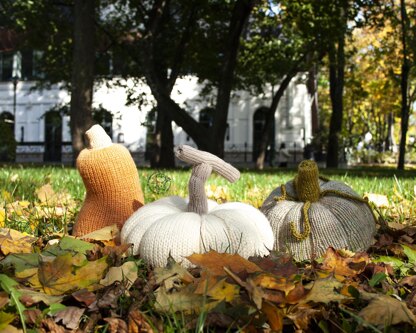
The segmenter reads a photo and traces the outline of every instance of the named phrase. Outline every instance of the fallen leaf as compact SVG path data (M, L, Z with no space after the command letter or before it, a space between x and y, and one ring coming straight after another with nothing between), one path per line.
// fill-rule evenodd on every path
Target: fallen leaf
M126 333L130 332L128 330L127 324L123 319L117 318L104 318L103 320L108 323L108 327L107 328L109 333ZM139 332L141 331L136 331Z
M416 275L412 275L414 276L409 276L405 277L400 281L400 285L407 285L411 287L415 287L416 285Z
M365 193L364 196L364 198L368 199L368 201L376 206L376 207L381 208L388 208L390 205L389 201L386 195L371 193Z
M282 331L283 327L283 318L284 316L282 310L278 308L272 304L268 302L263 302L261 310L266 316L271 329L278 332Z
M0 291L0 309L2 308L9 303L9 297L7 293L3 291Z
M86 258L83 267L75 267L73 264L73 257L70 252L65 254L58 256L52 261L41 261L39 267L39 281L45 293L52 295L62 295L68 292L85 288L89 290L96 288L98 283L102 278L104 272L107 268L106 258L104 257L95 261L87 261Z
M301 300L300 303L306 303L311 301L317 303L323 303L327 304L333 301L337 302L341 302L353 298L340 294L336 289L340 290L343 286L343 284L333 277L329 277L324 279L319 279L306 285L305 284L305 289L309 289L309 292L304 299Z
M409 263L413 265L415 268L416 270L416 250L411 247L406 245L402 245L404 252L408 259Z
M359 315L367 322L378 327L386 327L402 323L408 323L412 325L416 326L416 318L414 314L407 308L406 303L402 302L395 298L385 295L378 295L370 301L369 305L360 311Z
M0 312L0 331L3 332L3 331L16 317L16 315L14 314L1 311Z
M229 269L226 267L224 267L225 272L238 283L238 284L246 289L248 293L250 298L256 306L258 310L262 308L262 306L264 296L264 292L262 288L258 286L250 279L246 281L244 281L237 275Z
M237 285L226 282L226 278L219 280L213 287L212 287L207 291L207 295L216 300L224 300L227 302L231 302L239 293L239 288Z
M104 228L97 230L79 237L80 239L87 240L103 241L103 243L107 245L104 241L112 241L117 238L119 237L120 231L116 224L113 225L104 227Z
M2 333L20 333L25 332L21 329L19 329L11 325L9 325L5 327L1 332Z
M92 250L94 247L94 245L85 241L71 237L67 236L66 236L60 240L59 245L60 248L65 251L71 251L86 254L86 252Z
M134 310L129 312L128 319L128 332L131 333L153 333L154 331L152 327L154 325L150 325L146 318L144 314L137 310Z
M183 312L184 313L199 313L204 307L206 303L206 298L202 295L195 294L193 291L186 287L181 289L177 292L172 293L168 293L165 287L163 285L155 291L156 298L155 309L160 312L167 313Z
M370 261L368 254L364 252L354 254L354 256L350 257L345 257L343 256L333 248L329 247L324 255L324 259L322 264L320 268L325 271L332 272L336 275L347 277L353 277L359 274L364 271L366 266Z
M27 324L38 326L40 326L39 325L43 318L43 316L42 312L38 309L34 308L36 309L28 309L24 311L25 319Z
M73 330L78 328L81 317L86 309L84 309L72 306L69 306L64 309L59 311L54 315L54 319L56 323L62 321L63 325L69 329Z
M319 309L315 309L308 306L303 305L299 305L301 306L296 307L296 310L286 315L288 318L292 320L295 326L298 330L304 331L308 331L311 320L316 319L322 316L322 311Z
M255 263L262 270L277 276L284 277L288 278L294 275L298 274L299 269L297 267L294 262L293 257L288 254L279 254L279 255L274 252L272 252L269 256L265 257L260 257L260 256L249 258L251 262Z
M40 302L42 302L47 305L50 305L55 303L59 303L63 300L63 296L56 296L50 295L32 290L26 289L20 289L20 292L22 296L20 297L20 301L27 307L29 307Z
M1 252L5 255L12 253L32 253L32 244L36 242L37 238L31 236L25 233L22 233L12 229L0 228L0 248Z
M166 267L159 267L154 269L154 272L156 280L156 284L163 284L167 290L172 289L175 285L183 283L188 284L194 281L194 277L186 269L179 264L175 262L172 258L168 258L168 262Z
M65 329L61 326L55 323L53 319L49 318L46 318L42 320L41 324L41 328L40 332L57 333L67 333Z
M88 307L89 306L96 301L96 295L92 292L85 289L81 289L72 293L72 297L76 299L79 302L84 304Z
M203 254L194 254L186 258L193 264L199 266L208 271L214 276L225 276L224 267L229 268L233 272L237 274L244 271L249 273L258 272L262 271L260 267L237 254L219 253L215 251L210 251Z
M111 267L108 272L104 279L103 278L100 282L101 285L108 286L116 282L123 282L123 284L127 290L131 287L138 277L138 268L136 263L132 261L129 261L118 267Z
M266 273L260 273L252 277L249 278L253 281L253 283L265 289L272 289L282 291L287 296L291 290L292 291L295 287L295 283L291 280L283 277L278 277L272 274Z

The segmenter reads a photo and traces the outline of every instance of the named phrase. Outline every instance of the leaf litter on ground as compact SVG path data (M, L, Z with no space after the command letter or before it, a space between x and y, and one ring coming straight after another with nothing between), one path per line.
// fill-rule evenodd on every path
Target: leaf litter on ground
M130 256L128 244L120 245L118 227L111 226L79 238L67 236L65 226L48 233L40 233L39 221L46 222L53 218L62 218L63 210L69 214L69 208L75 204L68 194L55 193L49 183L37 190L37 202L15 201L10 193L2 193L4 203L1 210L0 224L11 218L27 224L30 228L23 228L27 233L8 228L0 228L0 315L0 330L14 331L67 332L85 331L128 332L162 332L168 327L184 330L204 329L218 331L237 330L246 332L294 330L339 332L372 331L410 331L416 328L416 228L409 223L381 222L374 245L366 252L356 253L328 248L324 256L308 262L295 262L289 254L272 252L268 257L254 257L245 259L235 254L211 252L186 257L194 265L187 270L170 258L165 267L153 269L146 266L138 256ZM398 200L387 200L382 196L370 195L369 200L380 209L388 209ZM213 187L213 196L227 201L226 191ZM406 205L410 205L410 200L402 197ZM35 220L32 212L39 212Z

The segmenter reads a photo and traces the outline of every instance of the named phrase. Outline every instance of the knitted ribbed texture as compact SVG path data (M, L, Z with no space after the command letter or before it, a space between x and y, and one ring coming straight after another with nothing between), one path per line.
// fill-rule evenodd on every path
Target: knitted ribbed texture
M294 179L294 183L298 199L305 202L309 201L314 202L318 201L320 197L319 178L319 171L317 165L314 161L310 160L305 160L300 163L298 167L298 174Z
M313 202L307 200L308 206L300 199L297 191L301 177L296 176L296 187L294 181L290 181L284 186L276 188L267 198L260 209L266 216L270 222L275 238L274 249L278 251L289 251L296 260L303 260L321 256L329 246L342 249L348 249L354 251L364 251L373 243L375 231L375 218L367 203L354 191L342 182L318 180L320 191L320 199ZM309 222L306 223L305 216Z
M94 125L86 134L88 144L88 148L82 150L77 159L77 167L82 178L86 189L86 197L79 213L72 233L77 236L83 235L110 225L116 224L120 229L126 220L144 203L144 199L136 166L129 151L125 147L121 145L111 143L111 139L99 125Z
M192 164L193 168L189 185L189 200L174 196L164 198L146 205L131 216L126 222L121 232L121 240L125 243L133 243L133 254L138 254L152 266L165 266L169 255L185 266L191 265L186 257L194 253L203 253L212 249L220 252L237 253L246 258L255 255L267 255L274 242L273 232L267 219L263 214L252 206L241 203L227 203L219 205L211 200L207 200L204 188L205 182L213 170L230 180L234 181L238 179L240 173L234 167L215 156L206 152L202 152L188 146L181 146L175 151L178 158Z

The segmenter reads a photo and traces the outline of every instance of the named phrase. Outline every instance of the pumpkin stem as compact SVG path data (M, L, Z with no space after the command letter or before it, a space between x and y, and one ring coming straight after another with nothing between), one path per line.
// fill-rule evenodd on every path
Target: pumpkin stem
M208 203L205 191L205 182L209 177L212 171L211 165L204 163L193 166L190 180L188 185L189 191L189 196L188 211L196 213L201 215L208 213Z
M317 165L314 161L310 160L304 160L299 164L298 169L298 173L294 180L294 184L297 195L299 199L304 202L317 202L320 198L319 173Z
M181 145L176 148L175 153L176 157L181 160L192 165L202 164L204 163L210 165L214 171L232 183L238 180L240 176L240 172L234 167L220 158L208 152L202 151L199 150L187 145Z
M99 149L108 147L112 145L113 144L111 139L100 125L93 125L89 130L85 132L85 136L87 141L87 148L90 149Z

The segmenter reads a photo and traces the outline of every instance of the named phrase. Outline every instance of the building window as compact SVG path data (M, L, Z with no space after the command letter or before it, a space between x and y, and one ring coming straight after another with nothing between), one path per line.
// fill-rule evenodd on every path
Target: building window
M7 52L3 52L5 53L0 53L0 69L1 81L9 81L12 79L13 73L13 53Z
M199 123L208 129L212 127L213 123L213 117L214 109L209 107L202 109L199 114Z

